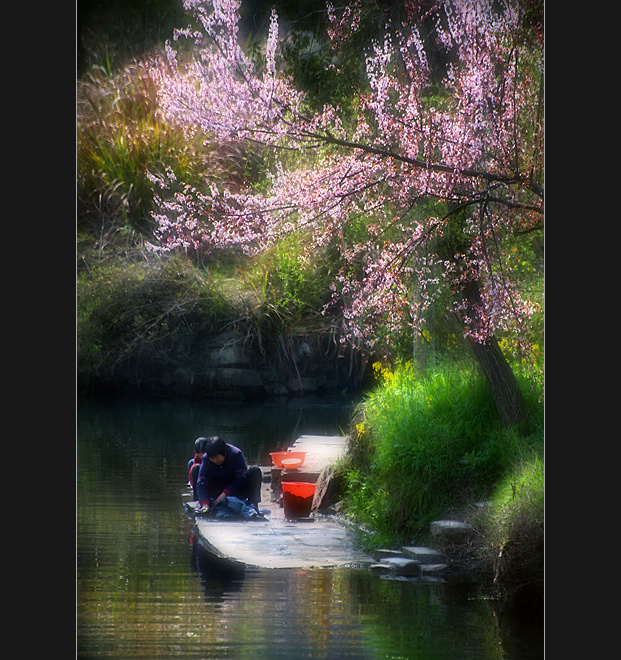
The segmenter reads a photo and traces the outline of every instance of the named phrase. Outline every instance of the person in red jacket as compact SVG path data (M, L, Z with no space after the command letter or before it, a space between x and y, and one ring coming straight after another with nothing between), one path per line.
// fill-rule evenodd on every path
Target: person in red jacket
M200 437L195 440L195 451L194 456L188 463L188 479L193 491L193 500L196 501L198 499L197 494L197 484L198 474L210 439L205 437Z
M260 468L256 467L248 468L246 461L242 452L239 448L227 443L221 437L215 436L210 438L206 448L206 455L201 464L198 475L197 484L197 493L202 512L205 512L229 496L233 496L246 501L258 512L261 495L262 474Z

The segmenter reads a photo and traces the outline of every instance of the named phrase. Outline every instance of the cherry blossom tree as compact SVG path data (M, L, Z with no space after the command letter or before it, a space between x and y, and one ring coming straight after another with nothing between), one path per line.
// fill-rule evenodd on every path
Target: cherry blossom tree
M543 229L543 36L541 26L529 20L521 0L445 0L404 2L405 18L387 24L384 40L374 42L366 57L367 87L356 95L354 121L351 111L329 105L312 114L302 92L278 68L278 18L273 10L262 63L251 60L239 45L239 0L184 0L196 24L174 35L194 42L193 57L183 60L170 43L157 72L162 110L191 131L203 131L222 144L260 145L275 154L268 189L258 192L249 186L214 183L200 190L172 181L170 176L152 176L162 189L156 219L159 250L189 247L205 250L237 245L250 252L262 251L289 232L305 231L309 252L329 245L338 250L344 267L334 285L334 304L341 308L348 336L373 350L380 324L392 337L404 330L422 333L427 312L444 290L451 292L451 311L460 321L465 336L490 385L501 417L508 424L520 422L525 414L523 395L495 337L499 331L512 331L524 349L523 320L535 311L534 304L520 295L507 253L507 239ZM328 33L335 53L332 67L339 72L339 48L359 29L364 2L357 0L341 10L327 4ZM347 227L363 221L365 236L349 242ZM430 64L431 54L443 53L444 65Z

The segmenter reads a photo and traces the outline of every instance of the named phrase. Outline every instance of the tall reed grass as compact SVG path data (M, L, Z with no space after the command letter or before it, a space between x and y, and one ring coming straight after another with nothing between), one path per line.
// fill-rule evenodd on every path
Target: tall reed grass
M218 145L199 132L190 137L183 128L166 121L159 111L156 84L150 72L154 62L147 58L126 65L120 72L111 75L103 67L94 67L77 85L77 184L78 216L81 229L92 234L131 232L141 235L148 234L152 228L153 185L147 176L147 171L162 173L169 166L179 180L197 187L215 179L235 177L244 166L241 145Z

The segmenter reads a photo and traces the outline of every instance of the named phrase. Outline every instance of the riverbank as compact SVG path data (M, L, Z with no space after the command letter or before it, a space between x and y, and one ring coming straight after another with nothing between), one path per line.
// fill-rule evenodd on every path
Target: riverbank
M343 483L339 469L350 441L346 436L301 436L288 451L307 450L303 465L294 470L271 466L262 466L263 482L260 510L263 517L246 524L242 522L213 522L196 515L196 503L188 502L183 506L195 525L195 537L202 548L220 562L242 571L247 567L279 568L346 567L364 568L382 579L460 585L476 597L493 598L506 607L543 607L543 522L529 518L534 512L524 507L522 490L513 496L511 507L497 499L484 502L473 502L459 510L446 510L448 518L432 521L425 533L412 537L409 542L389 547L377 547L377 535L345 513ZM298 514L288 509L281 482L315 485L307 490L308 510L302 519L296 518ZM522 512L519 530L511 526L517 510Z
M343 481L344 511L364 529L360 541L366 549L373 551L379 547L399 549L405 546L430 546L449 553L455 570L469 575L489 592L503 598L541 599L543 595L544 559L544 448L543 404L536 378L521 376L529 411L527 422L517 427L505 427L498 420L490 391L478 373L466 366L453 363L421 372L408 363L390 371L383 368L379 384L365 395L353 419L348 454L340 467ZM443 548L429 531L433 521L448 519L466 523L472 531L462 542Z
M321 263L311 266L290 263L285 277L280 256L257 264L232 255L211 260L210 267L200 266L185 256L155 255L137 249L126 255L114 250L97 255L86 249L77 273L77 377L78 395L115 396L137 395L163 399L185 398L192 399L264 400L269 398L350 393L358 391L365 375L366 359L353 345L342 343L338 320L321 313L330 289L319 274Z
M480 503L469 513L462 511L458 519L433 520L428 531L410 544L379 547L369 552L377 562L368 568L374 574L386 579L432 581L464 586L474 597L493 599L506 608L532 608L532 614L544 611L544 537L542 521L529 521L521 530L526 536L521 539L515 534L498 544L499 526L494 521L495 513L492 503ZM359 539L372 537L372 531L350 523L358 533Z
M185 257L157 256L136 252L131 255L101 255L100 261L90 252L78 274L78 389L80 394L143 397L153 400L256 402L301 401L307 397L341 400L360 392L364 377L369 378L361 404L342 428L350 437L348 456L341 466L343 510L371 533L362 537L365 549L424 545L430 521L452 516L450 510L468 511L477 502L493 501L494 505L482 521L477 556L466 560L501 592L512 593L530 583L543 584L543 411L540 365L514 364L528 404L528 420L518 428L506 428L500 423L490 391L472 364L436 354L424 370L404 362L390 369L377 363L365 372L365 357L351 345L341 343L335 322L303 306L273 307L277 298L295 279L290 269L287 286L266 287L260 295L240 277L240 262L214 262L209 269L200 267ZM284 258L273 263L276 272L281 271Z

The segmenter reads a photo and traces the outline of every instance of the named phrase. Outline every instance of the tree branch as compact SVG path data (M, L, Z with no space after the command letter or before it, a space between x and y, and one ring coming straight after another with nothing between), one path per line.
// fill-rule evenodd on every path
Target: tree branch
M512 234L517 235L523 235L528 234L532 232L540 230L544 230L544 224L543 220L533 226L525 229L517 230Z
M337 138L327 133L318 133L304 130L304 135L327 143L359 150L400 161L428 171L442 172L452 174L458 174L463 176L483 179L489 182L497 182L511 184L520 183L543 199L543 188L530 181L526 181L520 177L513 177L470 168L457 168L437 163L430 163L393 152L379 147ZM530 207L534 210L541 210L536 207Z

